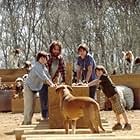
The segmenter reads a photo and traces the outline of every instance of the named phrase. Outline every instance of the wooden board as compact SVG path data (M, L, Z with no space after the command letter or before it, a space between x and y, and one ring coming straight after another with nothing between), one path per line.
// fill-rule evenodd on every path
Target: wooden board
M66 84L71 85L72 85L72 68L73 70L72 65L71 63L66 63L66 77L65 81L66 79Z
M140 109L140 88L135 88L133 89L134 93L134 107L132 108L136 109ZM140 82L140 81L139 80L139 82Z
M24 102L23 98L15 98L17 99L12 99L11 104L11 109L12 113L23 113L24 107ZM36 99L35 112L38 113L40 112L40 99L38 96Z
M27 128L19 128L15 129L15 134L16 140L21 140L21 136L23 140L24 135L26 137L33 136L31 137L36 136L40 137L43 136L56 136L57 138L58 134L60 136L64 136L68 137L73 135L69 135L65 134L65 130L63 129L42 129L42 127L31 127ZM99 131L101 132L98 134L92 134L90 129L76 129L76 136L83 134L86 134L84 135L88 134L88 135L90 134L96 136L114 136L113 132L112 134L112 129L108 126L105 127L106 132ZM70 128L70 134L72 130Z
M75 134L76 135L70 134L71 135L65 134L58 134L60 135L56 134L58 135L54 134L47 134L47 133L43 135L39 134L41 135L24 135L26 134L22 135L22 140L26 140L28 138L41 138L46 137L46 139L51 138L53 138L58 139L59 137L59 139L64 138L67 140L67 139L72 138L70 139L76 138L74 139L79 138L77 139L82 138L86 138L84 139L89 138L97 137L100 138L113 136L112 137L116 136L114 134L110 134L106 133L107 134L103 133L97 134L86 133L85 135L85 132L88 132L90 130L82 130L80 131L82 132L83 131L83 133ZM79 131L80 132L79 130L76 131Z
M44 136L40 137L42 136L38 137L39 136L35 137L36 136L32 137L28 137L25 139L22 140L47 140L45 139L50 140L57 140L55 139L60 140L140 140L140 137L138 136L129 136L131 137L123 136L106 136L100 137L99 135L99 137L95 135L96 136L92 135L86 136L82 135L78 137L75 136L75 135L68 137L63 137L58 135L57 137L52 137Z
M18 73L16 74L20 73L21 74L26 73L26 69L24 68L20 68L18 69L0 69L0 75L12 75Z
M49 124L50 128L63 128L63 118L61 113L60 110L59 96L56 94L55 89L56 88L53 88L49 87L48 98L49 115ZM88 87L80 86L75 86L73 87L74 95L75 96L89 96L89 89ZM82 127L83 128L87 127L87 118L80 118L82 119L78 120L77 125L78 128Z
M19 69L0 69L0 77L2 78L1 81L4 82L14 82L15 81L17 77L21 77L25 74L27 73L26 69L21 69L23 68Z
M140 74L123 74L121 75L111 75L111 78L113 82L117 85L124 85L129 87L133 89L134 88L140 88Z

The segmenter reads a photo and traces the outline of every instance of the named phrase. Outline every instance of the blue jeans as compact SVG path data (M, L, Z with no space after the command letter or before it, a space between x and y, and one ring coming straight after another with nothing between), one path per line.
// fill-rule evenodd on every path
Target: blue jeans
M48 85L46 84L44 84L42 88L39 92L40 100L41 108L41 112L42 118L48 118Z
M96 87L97 86L93 86L89 87L89 97L92 97L90 98L95 99Z

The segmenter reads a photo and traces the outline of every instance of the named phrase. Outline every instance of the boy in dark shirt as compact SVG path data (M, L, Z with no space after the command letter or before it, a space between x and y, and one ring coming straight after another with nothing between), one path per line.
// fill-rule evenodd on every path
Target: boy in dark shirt
M117 90L114 84L111 79L107 73L106 69L101 65L99 65L95 68L95 72L98 79L101 80L99 84L105 95L110 101L112 105L112 109L115 113L116 114L117 122L112 128L114 130L121 130L122 128L122 126L120 122L120 115L122 115L125 122L125 124L123 128L123 130L131 130L131 125L128 120L125 109L120 100L120 98ZM96 84L95 80L94 80L89 83L88 82L88 86L91 86Z

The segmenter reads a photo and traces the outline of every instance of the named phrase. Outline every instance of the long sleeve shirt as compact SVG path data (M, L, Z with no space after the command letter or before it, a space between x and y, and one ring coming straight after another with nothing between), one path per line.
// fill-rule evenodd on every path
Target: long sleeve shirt
M25 82L26 85L29 86L32 91L38 91L42 88L44 81L49 80L50 80L48 71L45 65L41 64L38 62L37 61L31 70L28 75L28 77Z

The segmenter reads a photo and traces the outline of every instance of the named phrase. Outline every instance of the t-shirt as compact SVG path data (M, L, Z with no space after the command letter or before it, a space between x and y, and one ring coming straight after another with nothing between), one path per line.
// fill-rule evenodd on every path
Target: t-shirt
M83 59L79 56L77 61L77 65L79 65L82 69L82 80L85 80L86 78L86 77L88 70L88 66L92 65L92 73L90 78L88 82L89 82L95 79L95 64L96 66L94 58L89 54L87 54L87 56Z
M100 78L100 79L102 82L101 81L100 86L105 95L109 98L117 93L118 93L116 88L114 84L109 76L105 74L103 74Z

